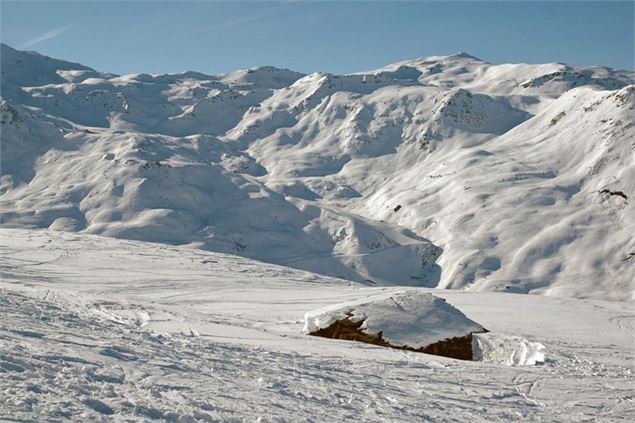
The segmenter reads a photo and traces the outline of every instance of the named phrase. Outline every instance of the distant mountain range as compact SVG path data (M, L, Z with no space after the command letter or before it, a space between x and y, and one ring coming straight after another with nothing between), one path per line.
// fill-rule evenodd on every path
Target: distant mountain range
M219 75L197 73L113 75L80 65L1 45L1 133L0 224L5 227L37 227L189 246L229 253L373 285L405 285L611 299L633 299L635 275L635 73L602 67L577 68L561 64L490 64L464 53L422 58L390 65L378 70L348 75L306 74L265 66Z

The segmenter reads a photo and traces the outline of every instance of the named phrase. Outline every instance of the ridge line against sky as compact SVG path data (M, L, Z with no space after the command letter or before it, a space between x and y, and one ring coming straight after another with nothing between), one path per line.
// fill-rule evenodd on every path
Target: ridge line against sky
M208 73L219 73L261 65L270 65L307 73L318 71L345 73L364 71L392 63L424 56L443 55L464 51L492 63L533 63L562 62L574 65L604 65L620 69L634 70L634 31L635 9L633 1L553 1L531 2L509 0L501 2L491 1L408 2L386 1L309 2L303 1L281 2L147 2L1 2L2 42L20 49L31 49L50 56L83 64L102 71L115 73L148 72L170 73L192 70Z

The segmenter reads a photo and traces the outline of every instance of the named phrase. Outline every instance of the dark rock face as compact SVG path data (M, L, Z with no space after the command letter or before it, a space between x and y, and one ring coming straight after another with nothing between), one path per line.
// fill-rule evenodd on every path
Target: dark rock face
M375 335L370 335L360 331L363 321L355 322L348 319L343 319L333 323L329 327L321 329L311 333L309 335L336 339L362 342L392 348L436 355L463 360L473 360L472 343L472 333L467 334L466 336L447 339L435 343L422 348L413 348L406 345L402 346L392 345L382 338L382 331Z

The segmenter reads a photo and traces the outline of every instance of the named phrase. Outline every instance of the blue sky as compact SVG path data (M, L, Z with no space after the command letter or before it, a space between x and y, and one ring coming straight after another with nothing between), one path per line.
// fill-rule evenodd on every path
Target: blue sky
M394 62L428 55L447 54L463 51L493 63L516 62L537 63L557 61L578 65L600 64L625 69L634 68L634 3L610 1L558 2L487 1L457 2L315 2L297 1L275 2L187 2L109 2L26 2L1 1L2 42L18 48L33 50L55 57L78 62L100 70L118 73L139 72L174 72L186 70L214 73L267 64L304 72L323 71L342 73L367 70Z

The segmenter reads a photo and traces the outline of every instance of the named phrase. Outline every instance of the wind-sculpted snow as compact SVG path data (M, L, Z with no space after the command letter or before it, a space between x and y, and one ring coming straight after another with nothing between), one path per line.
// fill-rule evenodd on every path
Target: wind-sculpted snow
M635 274L635 220L632 203L635 186L633 73L600 67L576 68L561 64L490 64L467 54L421 58L351 75L305 74L265 66L216 76L199 73L114 75L2 45L2 164L0 184L0 217L2 226L40 227L175 244L188 244L214 251L227 252L361 282L517 292L565 296L619 299L633 298Z

